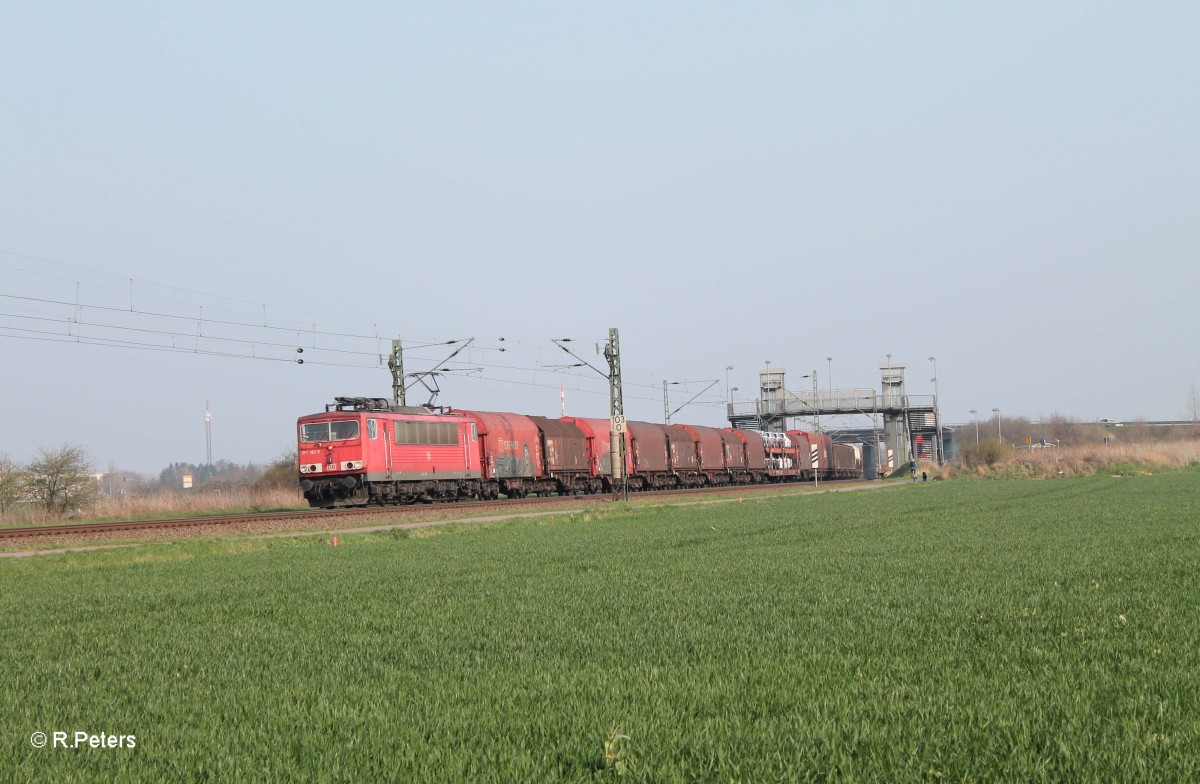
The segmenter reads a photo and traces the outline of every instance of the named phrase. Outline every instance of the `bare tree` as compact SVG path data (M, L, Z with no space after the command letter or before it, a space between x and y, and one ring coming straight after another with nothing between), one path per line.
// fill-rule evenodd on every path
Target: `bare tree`
M1050 416L1042 418L1042 427L1043 437L1054 443L1068 444L1083 440L1085 429L1077 419L1055 411Z
M1195 424L1200 420L1200 385L1193 382L1190 387L1189 392L1189 397L1188 406L1190 417Z
M99 487L92 474L91 461L83 448L75 445L66 444L55 450L39 449L38 457L29 466L27 473L29 497L48 511L62 513L75 509L91 506L96 499Z
M17 504L25 500L27 479L26 472L24 468L11 460L7 454L0 456L0 513L6 513Z

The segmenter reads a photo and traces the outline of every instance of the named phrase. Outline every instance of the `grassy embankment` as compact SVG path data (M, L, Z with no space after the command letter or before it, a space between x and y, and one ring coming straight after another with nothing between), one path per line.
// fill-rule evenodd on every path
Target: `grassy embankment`
M242 487L232 487L220 491L168 492L118 497L100 497L93 506L64 515L52 513L32 506L25 506L0 514L0 528L59 523L65 520L80 522L180 518L184 517L304 509L309 507L298 489Z
M1169 472L1181 469L1200 467L1200 440L1189 440L1109 445L1092 443L1057 447L1016 449L995 439L986 439L978 448L974 443L964 445L959 458L937 473L946 478L1051 478L1102 475L1134 475ZM936 471L923 465L922 470Z
M939 482L882 492L765 499L701 507L644 509L622 505L555 519L344 538L336 549L319 540L208 540L0 563L0 621L8 688L0 690L0 726L9 746L0 774L11 780L136 778L145 780L732 781L856 780L1193 781L1200 777L1200 694L1194 684L1200 661L1199 472L1185 471L1160 476L1100 477L1060 482ZM137 749L33 749L30 734L53 731L136 734Z

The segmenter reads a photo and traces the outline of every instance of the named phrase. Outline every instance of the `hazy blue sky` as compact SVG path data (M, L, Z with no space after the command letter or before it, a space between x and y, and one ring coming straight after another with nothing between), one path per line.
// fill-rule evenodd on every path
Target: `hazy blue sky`
M1200 277L1200 5L1192 3L597 3L9 2L0 25L0 404L8 414L0 451L24 461L40 446L80 443L103 465L155 472L170 460L204 460L203 402L213 405L215 457L264 462L293 445L294 420L340 394L390 394L390 378L375 357L393 336L433 341L474 336L481 347L459 357L483 373L442 379L442 404L556 415L563 382L570 414L607 415L604 380L535 368L566 360L550 338L600 339L620 327L630 418L662 419L661 380L721 379L712 402L724 395L724 367L746 398L766 360L796 376L832 365L833 386L877 386L886 355L909 366L909 393L932 394L930 355L937 355L945 420L968 421L970 408L1032 416L1181 418L1200 369L1195 343ZM254 355L257 360L95 345L110 339ZM692 407L676 418L720 425L722 408ZM439 354L414 349L408 368L427 369Z

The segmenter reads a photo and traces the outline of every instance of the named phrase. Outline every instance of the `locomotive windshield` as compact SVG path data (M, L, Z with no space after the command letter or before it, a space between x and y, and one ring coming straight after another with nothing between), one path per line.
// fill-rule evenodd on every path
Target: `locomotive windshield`
M344 421L309 423L301 426L300 439L302 443L310 443L351 440L359 438L360 434L359 422L355 420Z

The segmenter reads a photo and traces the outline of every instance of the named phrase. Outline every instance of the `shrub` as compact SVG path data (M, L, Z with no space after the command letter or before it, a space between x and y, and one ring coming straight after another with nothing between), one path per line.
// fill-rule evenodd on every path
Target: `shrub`
M27 475L25 469L10 459L7 454L0 458L0 513L6 513L26 499L27 487Z
M997 463L1010 457L1012 452L1011 448L997 439L988 438L983 440L976 444L969 444L960 451L960 458L968 468L991 467Z
M295 489L298 485L298 456L296 451L292 450L282 454L266 468L262 475L254 484L255 488L264 489Z

